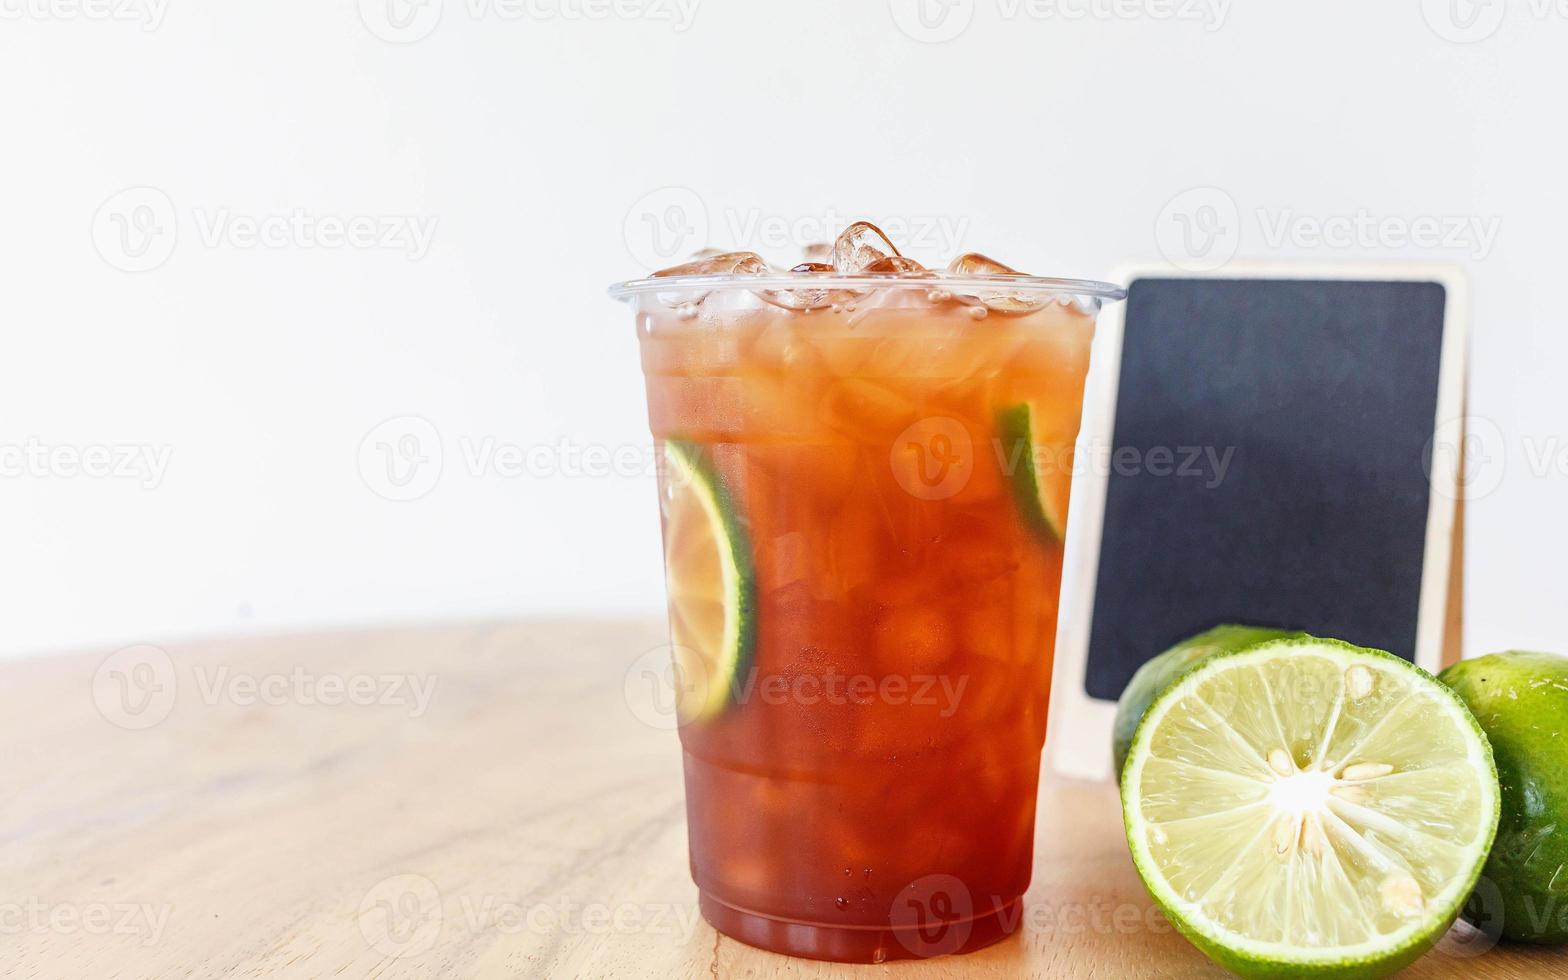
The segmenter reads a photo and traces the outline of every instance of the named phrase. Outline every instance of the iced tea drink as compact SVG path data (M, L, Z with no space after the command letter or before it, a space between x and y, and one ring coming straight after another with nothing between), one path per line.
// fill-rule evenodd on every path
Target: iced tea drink
M691 866L705 917L723 933L766 949L815 958L864 963L965 951L996 941L1018 927L1030 878L1038 771L1045 734L1072 457L1097 309L1118 291L1103 284L1034 279L974 254L935 274L903 258L874 228L862 224L847 231L832 254L781 275L750 254L709 255L654 279L615 287L636 309L652 430L662 455L660 481L673 657L679 684Z

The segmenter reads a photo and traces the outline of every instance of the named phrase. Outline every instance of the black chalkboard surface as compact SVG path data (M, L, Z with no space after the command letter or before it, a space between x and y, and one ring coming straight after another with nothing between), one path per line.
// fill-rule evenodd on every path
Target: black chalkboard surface
M1439 408L1447 291L1440 282L1306 279L1140 278L1131 283L1124 313L1120 373L1083 684L1089 698L1114 702L1140 663L1187 636L1224 622L1289 627L1415 657L1431 496L1426 461Z

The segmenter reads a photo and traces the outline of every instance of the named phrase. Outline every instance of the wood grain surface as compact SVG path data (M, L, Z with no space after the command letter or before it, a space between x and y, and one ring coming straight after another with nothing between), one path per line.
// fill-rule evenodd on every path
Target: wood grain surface
M33 978L322 977L972 977L1142 978L1222 976L1154 913L1126 855L1113 788L1049 781L1042 791L1036 870L1022 934L970 957L845 968L772 955L720 937L697 916L687 868L677 737L639 688L639 658L662 656L659 624L611 624L494 624L143 647L0 663L4 788L0 801L0 976ZM1559 951L1497 947L1457 930L1408 977L1568 977L1568 957Z

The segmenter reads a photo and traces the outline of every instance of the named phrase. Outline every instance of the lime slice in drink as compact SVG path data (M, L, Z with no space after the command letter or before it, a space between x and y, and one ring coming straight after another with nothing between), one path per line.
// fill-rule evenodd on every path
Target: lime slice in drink
M1009 474L1015 499L1026 523L1048 541L1064 541L1071 484L1071 462L1076 433L1061 425L1053 427L1048 423L1048 413L1036 411L1030 403L1018 403L1001 409L997 415L1002 466Z
M1244 976L1381 977L1411 963L1442 937L1475 884L1496 833L1500 792L1490 746L1463 702L1430 675L1395 656L1328 640L1301 638L1275 641L1206 659L1155 699L1134 737L1122 783L1124 821L1135 865L1159 907L1184 935L1218 963Z
M677 713L682 723L713 718L725 709L750 659L754 638L755 583L750 543L722 477L696 444L671 440L663 445L666 473L663 513L668 604L678 692Z

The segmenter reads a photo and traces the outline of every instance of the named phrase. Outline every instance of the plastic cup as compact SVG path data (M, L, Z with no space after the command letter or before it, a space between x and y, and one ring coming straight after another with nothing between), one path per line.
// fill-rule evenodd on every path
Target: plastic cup
M697 276L640 280L611 288L635 310L653 434L661 452L674 445L716 503L710 511L689 502L694 476L661 467L660 489L676 663L719 680L702 690L681 724L691 867L704 916L722 933L757 947L816 959L868 962L966 952L995 942L1018 928L1030 879L1040 758L1046 729L1072 462L1096 313L1122 291L1102 282L928 273L919 275ZM715 542L738 553L730 582L718 577L709 596L693 587ZM726 633L716 601L746 622Z

